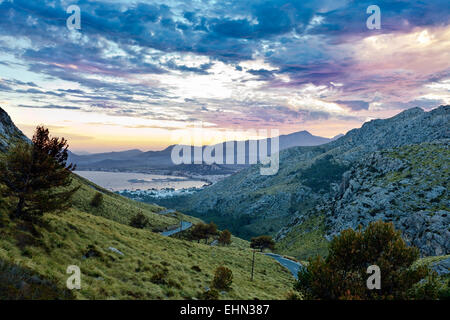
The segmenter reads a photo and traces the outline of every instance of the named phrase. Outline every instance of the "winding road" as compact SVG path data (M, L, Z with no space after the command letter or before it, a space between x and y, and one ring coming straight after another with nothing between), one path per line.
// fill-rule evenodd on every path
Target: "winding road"
M295 279L298 279L298 272L303 266L299 263L295 261L285 258L277 254L269 253L265 253L265 255L269 256L276 260L277 261L283 266L289 270L293 275Z
M160 234L164 236L169 236L173 235L182 231L184 231L188 229L192 226L192 224L191 222L183 221L181 222L181 226L175 229L162 232Z
M291 272L295 279L298 279L298 274L299 270L304 267L300 264L300 263L283 257L277 254L269 253L264 253L264 254L273 258L274 259L284 267L288 269ZM189 229L194 224L190 223L192 222L182 221L181 226L175 229L162 232L160 234L164 236L170 236L185 230Z

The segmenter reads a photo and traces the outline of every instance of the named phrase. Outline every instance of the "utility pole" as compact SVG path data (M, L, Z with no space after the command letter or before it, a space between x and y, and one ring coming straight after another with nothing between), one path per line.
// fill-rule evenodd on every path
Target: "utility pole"
M251 277L251 281L253 281L254 275L254 270L255 254L255 249L253 249L253 253L252 266Z

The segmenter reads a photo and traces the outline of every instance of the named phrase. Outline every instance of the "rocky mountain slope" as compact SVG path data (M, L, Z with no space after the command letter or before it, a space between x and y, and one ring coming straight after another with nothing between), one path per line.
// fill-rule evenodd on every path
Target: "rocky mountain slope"
M450 106L442 106L427 113L419 108L409 109L391 118L374 120L366 123L360 128L349 131L345 136L324 145L312 147L298 147L285 150L280 153L280 170L275 176L260 176L258 166L254 166L233 175L193 195L164 201L166 205L182 209L191 214L216 221L222 228L226 227L243 237L266 233L275 235L281 229L288 224L292 226L292 219L299 219L319 204L332 199L342 180L342 176L359 161L374 152L396 147L450 138L449 124ZM331 229L326 234L334 234L337 230ZM326 229L319 226L313 228ZM443 177L448 180L448 175Z
M0 151L4 152L7 148L10 142L16 140L22 140L29 141L29 139L16 127L7 113L0 107Z
M373 221L378 220L394 223L396 229L401 230L404 238L411 245L418 247L423 255L444 255L450 253L450 202L448 193L450 170L450 161L449 138L425 143L405 146L372 153L355 163L348 171L344 173L340 184L335 186L334 191L328 197L324 197L313 209L298 216L285 228L278 233L277 238L284 248L300 246L300 241L293 241L295 234L311 232L311 230L301 230L301 226L318 217L322 217L324 237L329 240L343 230L350 228L356 229L360 225L364 227ZM291 248L289 253L298 255L299 251Z

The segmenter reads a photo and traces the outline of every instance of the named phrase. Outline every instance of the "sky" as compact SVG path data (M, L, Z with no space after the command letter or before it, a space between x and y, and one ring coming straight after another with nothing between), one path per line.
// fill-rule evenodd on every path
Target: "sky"
M205 145L223 140L224 132L234 130L240 139L250 138L251 129L277 129L282 134L305 130L320 136L331 137L357 127L374 118L387 118L413 106L428 110L450 102L450 7L447 0L418 1L276 0L232 1L174 0L156 1L58 1L0 0L0 105L29 137L37 124L48 126L53 135L68 138L72 152L98 152L134 149L158 150L174 143L174 136L188 138L192 128L202 125ZM80 29L68 29L66 21L72 15L66 11L71 4L80 7ZM380 7L380 29L368 29L366 21L372 15L366 11L371 4Z

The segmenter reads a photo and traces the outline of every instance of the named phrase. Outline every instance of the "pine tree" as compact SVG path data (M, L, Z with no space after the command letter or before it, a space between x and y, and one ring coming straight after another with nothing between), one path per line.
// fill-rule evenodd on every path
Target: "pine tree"
M230 231L226 230L223 230L220 234L218 241L219 243L223 245L227 245L231 244L231 235Z
M267 248L271 250L273 250L275 247L275 243L271 236L264 235L262 236L256 237L251 239L251 242L250 247L254 249L258 249L262 252L263 250Z
M67 165L68 151L68 147L67 140L49 136L49 130L41 126L38 126L32 140L32 144L24 142L20 142L10 148L6 156L5 161L0 163L0 183L6 185L6 194L18 200L14 211L12 217L33 222L38 220L47 212L60 212L66 210L70 207L70 199L79 187L70 188L72 183L71 172L76 167L71 164Z

